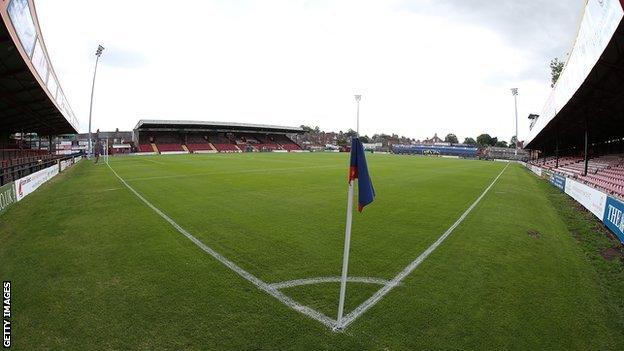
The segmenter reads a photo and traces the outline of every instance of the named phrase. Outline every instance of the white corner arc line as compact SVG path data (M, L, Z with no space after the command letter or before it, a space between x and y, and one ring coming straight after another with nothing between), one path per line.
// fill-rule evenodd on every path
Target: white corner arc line
M331 277L320 277L299 279L287 281L277 282L269 284L272 287L276 289L281 289L294 287L298 286L319 284L324 283L334 283L342 281L340 276L333 276ZM386 285L391 281L384 279L380 278L368 277L348 277L346 281L353 283L375 284L382 285Z
M117 173L109 164L108 166L117 178L137 197L150 208L164 219L179 232L189 239L197 246L227 267L239 275L253 284L261 290L272 296L287 306L319 322L333 330L337 324L335 320L307 306L302 305L279 291L275 288L243 269L202 242L179 225L159 209L152 204L141 195L133 188L121 177Z
M495 184L509 165L509 162L492 182L461 216L432 244L420 255L391 280L372 296L343 318L335 329L343 330L371 307L377 303L394 288L428 257L454 230L467 216L476 206Z

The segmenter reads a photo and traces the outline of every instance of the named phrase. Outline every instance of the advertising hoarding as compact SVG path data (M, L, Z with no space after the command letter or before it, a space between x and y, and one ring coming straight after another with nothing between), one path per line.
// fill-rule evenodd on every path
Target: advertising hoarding
M10 182L0 187L0 215L10 206L14 203L17 202L14 182Z
M607 199L607 195L591 187L569 178L565 181L565 193L569 195L591 212L597 217L602 220L605 211L605 207Z
M624 202L621 201L612 197L608 197L606 204L606 207L603 220L604 224L614 233L617 235L620 241L624 243Z
M62 172L66 169L70 167L73 163L73 158L71 158L69 159L60 161L59 163L59 167L61 173Z
M32 63L43 82L47 85L48 75L48 65L47 60L40 41L37 39L32 57Z
M7 11L8 13L16 33L24 50L27 54L31 58L35 44L37 33L31 13L28 0L12 0L9 4Z
M558 174L552 173L550 176L550 183L561 190L561 191L565 191L566 177L563 176Z
M542 175L542 169L539 167L532 165L529 164L528 167L531 171L539 177L543 176Z
M59 173L59 165L54 165L26 176L15 181L15 187L16 197L17 201L20 201L26 196L33 192L43 184L52 178Z

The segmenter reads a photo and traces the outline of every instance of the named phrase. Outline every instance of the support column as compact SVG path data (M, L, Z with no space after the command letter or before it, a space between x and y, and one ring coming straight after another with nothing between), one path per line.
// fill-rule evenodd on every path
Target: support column
M556 146L555 144L556 148L555 150L556 156L556 163L555 168L558 168L559 166L559 135L557 131L556 133L556 139L555 137Z
M584 144L584 170L583 175L587 177L588 165L588 159L589 161L588 154L589 134L587 116L585 118L585 123Z

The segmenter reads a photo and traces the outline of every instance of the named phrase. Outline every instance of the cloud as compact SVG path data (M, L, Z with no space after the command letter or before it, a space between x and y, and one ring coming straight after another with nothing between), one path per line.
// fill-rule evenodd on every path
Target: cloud
M444 17L450 22L476 23L481 26L488 28L506 40L508 44L522 51L532 63L522 74L527 78L539 78L543 75L550 59L557 57L564 59L570 49L577 32L584 1L562 1L540 0L523 1L511 0L438 0L434 1L412 0L407 0L397 5L397 8L418 13Z
M103 59L101 64L119 68L132 69L142 69L146 67L149 62L146 56L142 53L138 51L129 50L112 46L105 46L106 58L104 61Z
M548 60L564 53L575 34L579 9L541 0L529 2L504 0L488 2L462 0L323 0L259 0L178 2L133 0L114 7L107 2L76 0L37 0L37 8L48 50L69 101L86 131L94 52L99 42L106 47L98 73L93 114L94 129L131 129L139 118L212 120L285 125L317 125L326 130L346 130L354 127L355 107L352 94L362 93L361 126L363 134L394 132L419 139L453 132L461 138L485 132L508 141L514 131L513 100L508 88L519 87L519 117L540 110L549 92ZM528 123L522 119L520 137L528 130Z

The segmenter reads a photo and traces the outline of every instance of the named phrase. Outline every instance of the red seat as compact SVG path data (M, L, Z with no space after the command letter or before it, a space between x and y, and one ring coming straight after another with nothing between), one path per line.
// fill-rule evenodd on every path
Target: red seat
M159 151L164 152L183 151L184 151L181 145L182 144L157 144Z
M140 144L139 147L139 152L154 152L151 145L149 144Z

